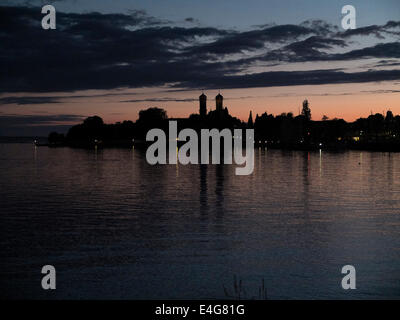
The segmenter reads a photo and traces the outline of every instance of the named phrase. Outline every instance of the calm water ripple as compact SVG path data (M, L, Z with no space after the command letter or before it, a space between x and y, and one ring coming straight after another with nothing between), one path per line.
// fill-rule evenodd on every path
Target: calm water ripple
M234 275L243 280L249 298L258 294L258 287L264 277L270 299L343 299L400 298L400 154L389 153L349 152L339 153L256 150L254 174L247 176L236 176L232 165L181 165L149 166L142 151L121 149L93 150L35 148L29 144L0 144L0 221L1 225L0 252L2 296L18 298L66 298L179 299L224 298L223 286L232 287ZM41 266L51 264L57 268L57 291L47 292L41 289ZM341 266L353 264L357 270L357 290L344 291L341 287Z

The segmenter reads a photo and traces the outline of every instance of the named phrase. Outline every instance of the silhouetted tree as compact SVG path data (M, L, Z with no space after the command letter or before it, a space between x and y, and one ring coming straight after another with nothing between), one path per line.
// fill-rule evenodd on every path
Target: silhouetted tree
M48 142L51 144L63 144L65 139L64 134L60 134L56 132L51 132L48 137Z
M104 123L101 117L97 116L93 116L86 118L83 123L83 125L89 128L101 128L104 124Z
M301 114L305 117L306 121L310 121L311 119L311 109L310 109L308 100L307 99L303 101L303 105Z
M151 128L159 128L165 130L168 126L167 120L168 120L167 112L163 109L154 107L139 111L139 118L136 123L137 127L136 138L141 140L145 140L146 134Z
M163 109L155 107L153 107L145 110L141 110L139 113L139 117L138 121L140 122L147 123L157 123L168 119L167 114L167 112Z
M385 121L392 121L394 118L392 111L388 110L386 114L386 116Z
M108 135L107 131L107 127L101 118L97 116L93 116L85 119L82 124L76 125L70 128L67 134L67 138L69 142L72 142L72 144L89 145L93 144L95 140L101 140Z
M367 118L361 118L349 124L342 119L335 118L331 121L325 114L320 121L312 121L310 105L307 99L303 103L301 114L293 118L293 112L285 113L275 116L266 112L260 115L256 114L254 122L251 110L247 123L230 115L227 108L211 111L203 118L198 114L192 114L189 118L177 119L179 131L184 128L192 128L199 132L203 128L229 129L250 127L255 129L255 138L258 143L265 144L272 147L305 148L320 148L321 142L324 147L349 147L397 150L400 151L400 115L394 116L391 110L387 111L386 116L378 113L372 114ZM158 128L168 131L168 119L167 112L160 108L149 108L139 112L139 118L136 122L128 121L118 122L114 124L105 124L101 118L97 116L88 117L80 124L71 127L65 139L65 144L73 146L88 147L93 147L94 143L98 145L121 145L132 146L132 139L137 143L145 144L146 133L152 128ZM48 136L50 144L57 144L64 139L63 135L53 132Z

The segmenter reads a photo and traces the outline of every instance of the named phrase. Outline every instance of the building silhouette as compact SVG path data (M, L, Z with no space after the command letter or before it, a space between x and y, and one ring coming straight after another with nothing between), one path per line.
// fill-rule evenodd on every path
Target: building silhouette
M199 97L199 113L201 118L205 118L207 115L207 96L206 96L203 91L202 93ZM223 105L223 97L219 92L218 95L215 97L216 105L215 113L218 114L222 114L224 110Z
M220 93L216 96L215 101L216 99L216 111L218 112L222 112L223 108L223 97Z
M260 115L256 114L254 120L252 111L250 111L247 123L229 114L228 108L223 106L223 97L220 93L215 97L216 108L207 110L207 97L203 92L199 97L199 114L192 114L187 118L168 118L166 110L154 107L139 111L139 118L136 122L128 121L118 122L114 124L105 124L101 118L97 116L90 117L69 129L67 136L53 132L49 134L49 146L67 146L91 148L95 146L132 146L132 144L146 146L146 136L149 129L159 128L167 132L169 120L177 120L179 128L191 128L198 131L202 129L254 129L255 142L273 148L279 148L299 150L340 149L374 150L379 151L400 151L400 115L395 115L390 111L386 112L386 117L382 114L374 114L366 118L360 118L353 122L348 123L342 119L334 119L330 120L325 117L320 121L311 120L311 111L308 101L304 100L302 113L295 117L291 112L275 116L266 112Z
M201 118L205 118L207 114L207 97L203 92L199 97L199 105L200 103L199 109L199 113Z
M248 120L248 124L247 122L249 128L253 128L254 123L253 122L252 111L250 111Z

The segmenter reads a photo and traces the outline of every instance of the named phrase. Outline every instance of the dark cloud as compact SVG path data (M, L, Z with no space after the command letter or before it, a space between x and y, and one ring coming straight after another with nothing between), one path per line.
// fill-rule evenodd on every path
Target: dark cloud
M18 97L11 96L9 97L0 98L0 105L11 104L23 105L40 104L59 103L59 101L57 97L49 97L45 96L41 97L30 97L32 96Z
M366 36L373 35L378 38L380 39L384 39L386 34L392 34L399 35L399 30L397 30L397 32L391 29L393 29L400 28L400 21L389 21L384 25L373 25L364 27L360 27L355 29L349 29L343 32L338 32L337 35L338 37L347 38L354 36Z
M400 93L400 90L372 90L368 91L360 91L363 93L369 93L374 94L378 93L379 94L396 93Z
M325 38L318 36L313 36L304 40L292 43L288 45L282 50L277 51L283 56L280 59L290 61L306 61L321 60L325 60L327 54L320 50L323 49L331 49L335 47L344 47L348 45L343 40L339 39L329 38Z
M64 133L70 128L72 124L81 122L84 118L84 116L71 114L49 115L28 115L6 114L0 114L0 136L47 136L52 131Z
M190 98L185 99L183 98L150 98L146 99L136 99L119 101L124 103L133 102L193 102L198 101L198 99Z
M379 67L396 66L400 66L400 61L394 60L382 60L378 62L375 66L375 67Z
M384 39L384 36L382 34L384 30L381 26L374 25L370 26L362 27L354 29L349 29L344 32L338 33L337 36L344 38L346 38L354 36L364 36L373 35L381 39Z
M13 104L20 105L45 104L51 104L64 102L65 100L69 100L85 98L92 98L120 96L135 96L138 94L133 92L129 93L125 92L116 93L110 92L105 93L97 93L99 94L94 93L83 95L75 94L63 95L41 96L8 96L0 98L0 106L3 105Z
M81 115L68 114L52 115L29 115L7 114L2 114L0 117L0 127L7 127L24 126L28 125L30 126L47 125L57 123L69 122L68 123L81 121L85 117Z
M200 21L198 19L191 17L187 17L185 20L185 22L195 24L200 24Z
M349 73L344 72L340 70L331 69L331 70L294 71L282 72L267 72L252 74L234 76L216 77L202 80L190 81L183 83L184 87L195 88L203 87L207 80L208 87L213 89L261 87L278 86L310 85L329 84L358 83L391 80L396 80L400 79L400 70L392 70L372 71Z
M305 27L293 25L280 25L265 28L260 30L255 30L244 32L238 32L230 34L214 42L194 47L187 50L187 53L196 55L203 54L212 54L216 55L237 53L246 50L262 49L267 42L280 42L298 38L298 37L314 33L314 31Z
M90 13L86 14L75 14L57 13L57 30L43 30L40 25L41 17L40 10L32 8L2 7L0 11L1 35L0 66L3 71L0 77L1 91L64 91L94 88L92 89L114 88L124 86L159 85L168 81L168 76L173 72L174 62L179 56L171 51L178 49L179 44L200 36L225 35L226 31L208 28L154 27L145 26L147 17L142 14L131 15ZM183 62L180 68L187 68L187 63ZM166 70L166 75L157 71ZM140 29L129 30L140 26Z
M330 24L322 20L307 20L300 24L302 26L314 31L317 35L322 36L327 36L334 33L338 31L338 26Z
M352 60L368 58L400 58L400 43L398 42L379 44L369 47L353 50L343 53L334 54L322 51L321 49L328 49L348 46L342 39L329 39L318 37L309 37L311 38L290 44L280 49L273 50L260 57L249 59L252 63L257 60L268 61L301 62L332 61L337 61Z
M156 98L138 99L124 100L119 102L127 103L132 102L138 103L136 102L196 102L199 100L196 98L177 98L171 97L173 98L166 97L162 97L164 98ZM225 100L239 100L253 98L255 98L251 96L243 96L245 97L225 98Z
M360 49L341 54L329 55L324 59L329 60L349 60L365 58L400 58L400 42L392 42L390 43L378 44L374 46Z
M245 87L264 85L287 85L329 83L356 81L375 81L392 79L397 71L356 74L344 73L339 70L248 74L245 69L250 65L262 60L271 64L281 62L336 61L367 58L396 59L400 57L400 44L396 42L386 43L341 53L330 53L335 49L347 48L347 38L356 33L346 32L338 33L335 27L319 20L305 22L300 25L274 25L243 32L204 27L194 27L186 28L174 26L148 15L142 11L132 11L128 14L72 13L57 12L57 30L43 30L40 25L42 17L40 8L25 7L0 7L0 92L46 92L170 85L176 87L200 88ZM390 21L383 26L372 26L358 30L360 35L370 35L380 29L381 34L396 31L400 22ZM33 104L38 103L54 103L58 101L55 97L33 98L28 96L24 98L2 99L3 103ZM243 53L252 50L253 56L227 60L222 58L230 55Z

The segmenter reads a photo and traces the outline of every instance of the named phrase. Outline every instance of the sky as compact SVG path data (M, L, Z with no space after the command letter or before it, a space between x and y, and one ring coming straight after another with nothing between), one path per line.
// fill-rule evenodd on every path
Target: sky
M91 115L99 115L108 123L126 120L136 120L140 110L150 107L163 107L170 117L185 117L198 112L198 97L203 90L208 97L208 110L215 109L215 95L220 91L224 97L224 104L232 115L247 121L250 110L255 114L292 112L297 115L304 99L309 99L314 121L326 116L351 121L370 114L390 110L400 115L400 0L354 0L350 1L280 0L223 1L219 0L150 0L132 1L80 0L36 1L3 1L0 11L0 135L46 135L53 130L64 132L72 125ZM57 9L56 30L42 30L41 25L41 6L50 3ZM342 6L352 4L356 9L356 30L344 30L341 25Z

